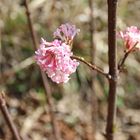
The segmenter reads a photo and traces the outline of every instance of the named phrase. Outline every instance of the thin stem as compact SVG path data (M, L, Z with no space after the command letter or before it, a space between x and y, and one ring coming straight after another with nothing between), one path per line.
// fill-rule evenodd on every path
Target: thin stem
M97 116L98 105L97 98L95 92L96 92L95 89L95 84L94 82L96 77L96 73L94 72L92 72L91 77L91 82L92 94L90 95L91 101L91 112L92 120L93 136L93 140L97 139L95 137L96 132L97 118L98 114ZM88 0L90 11L90 20L89 24L90 28L90 42L91 48L90 46L91 58L91 63L94 64L95 62L96 47L94 41L94 34L95 30L94 17L93 0Z
M94 21L93 8L93 0L89 0L90 16L90 24L89 22L90 26L90 37L91 51L91 59L92 59L91 61L94 65L95 61L95 57L96 49L94 41Z
M54 113L54 109L55 109L53 104L52 95L51 97L52 93L51 95L51 89L49 85L46 81L46 76L44 72L42 71L41 70L41 74L43 81L46 92L47 90L46 96L49 108L50 115L52 120L53 132L54 135L56 140L61 140L60 132L57 125L57 121Z
M108 106L107 122L106 131L106 136L107 140L113 140L114 138L114 132L113 130L114 126L114 122L116 114L116 97L117 79L118 76L117 71L117 55L116 38L116 14L117 4L117 0L108 0L108 45L109 49L108 53L109 61L109 74L110 74L112 78L110 79L109 80L109 89Z
M27 0L23 1L25 2L24 5L25 3L26 12L28 23L28 24L30 31L33 43L33 46L35 50L38 48L38 43L36 35L34 30L32 21L30 15L30 13L28 5L28 1Z
M123 57L120 61L118 65L118 67L119 73L121 71L124 64L127 58L131 52L135 51L135 48L138 43L137 41L132 48L130 50L126 51Z
M54 112L54 107L53 100L51 94L51 88L50 88L48 80L45 73L40 69L41 74L43 82L45 88L45 92L46 98L49 108L49 112L51 117L51 121L53 130L54 139L57 140L61 140L61 138L59 130L57 126L57 123L56 118ZM32 38L33 44L35 51L38 47L38 45L35 32L34 30L32 21L30 15L28 4L27 0L25 0L26 16L27 14L28 23Z
M120 63L118 65L118 70L121 71L124 64L127 58L130 53L131 52L126 52L123 57L120 61Z
M93 70L94 70L103 75L109 79L111 78L109 74L108 76L108 73L106 73L100 68L95 65L90 63L85 60L84 59L84 58L78 56L74 56L74 55L70 57L73 59L75 59L82 62L88 66Z
M3 93L0 93L0 108L5 120L7 123L9 127L9 128L13 135L15 140L21 140L19 133L17 130L15 125L12 119L7 107L6 104L5 98Z

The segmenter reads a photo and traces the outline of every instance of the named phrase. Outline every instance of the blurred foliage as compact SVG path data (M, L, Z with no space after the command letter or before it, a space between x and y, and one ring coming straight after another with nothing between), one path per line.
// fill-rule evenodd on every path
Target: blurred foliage
M38 41L40 41L41 36L49 41L53 40L53 32L59 25L63 23L70 22L76 25L81 30L79 34L74 41L73 47L73 51L75 55L83 56L86 60L90 61L91 58L90 53L90 48L89 15L90 11L88 5L88 1L86 0L42 0L32 0L29 4L31 15L33 21L34 27L38 37ZM1 77L4 72L12 69L13 67L34 54L30 32L28 28L24 5L20 0L0 0L0 27L1 61L0 59L1 71ZM52 95L53 95L57 108L60 112L67 113L67 108L71 116L66 117L65 121L72 126L77 122L77 116L81 119L86 120L83 116L83 119L80 114L83 110L84 114L88 112L89 98L91 97L88 95L92 94L90 77L92 72L88 67L83 64L82 63L79 67L77 72L71 76L69 83L62 85L57 85L49 80L51 86L53 91ZM44 93L42 82L38 68L36 64L34 64L10 76L0 84L0 89L5 91L14 97L21 98L21 99L28 95L31 91L35 94L42 98L41 102L44 102L45 98ZM127 71L121 74L119 78L118 89L118 97L117 104L119 108L124 107L131 107L131 104L138 104L137 98L140 97L140 88L139 84L140 80L139 72L140 68L140 57L139 52L131 55L126 62ZM106 1L99 0L95 0L94 3L95 29L95 43L97 51L96 54L96 64L106 71L108 71L107 44L107 6ZM131 0L121 0L118 4L118 19L117 26L118 30L123 29L127 26L134 25L139 26L140 21L139 10L140 1L138 0L135 1ZM98 99L99 103L107 101L108 89L108 84L106 79L101 76L102 75L97 74L95 81L96 85L96 95ZM122 42L118 39L118 62L123 55L123 50L124 50ZM80 107L82 111L75 113ZM132 101L130 97L135 96ZM80 106L84 105L84 109ZM74 107L75 111L71 111Z
M79 36L75 39L74 46L73 50L75 54L80 55L84 57L90 62L90 44L89 37L90 39L89 26L89 13L88 2L84 0L80 1L55 1L43 0L39 1L35 0L30 2L30 9L35 29L38 34L38 38L43 37L48 40L52 40L52 34L55 29L62 23L71 22L81 29ZM8 1L1 1L0 6L2 7L0 17L1 17L0 24L1 29L1 33L2 55L2 62L1 60L2 71L9 69L26 58L34 54L30 34L27 23L24 6L19 0L13 2L6 0ZM96 61L99 66L101 65L104 70L107 66L107 37L106 33L107 29L106 27L107 25L107 6L105 1L104 3L100 0L95 2L94 6L95 24L96 31L95 34L95 41L97 49L96 57ZM28 68L19 72L14 76L9 78L4 84L4 88L11 93L13 92L22 93L28 92L28 89L36 87L41 86L41 81L38 81L39 77L39 73L35 69L33 65L32 68ZM133 5L137 5L139 2L137 1L133 4L131 0L130 1L124 0L126 1L120 1L118 5L118 28L124 27L135 21L135 25L137 25L140 18L137 18L137 10L133 10ZM129 74L127 72L121 81L122 81L119 86L124 85L123 89L127 93L136 92L139 88L139 78L134 79L137 73L139 66L135 67L135 69L133 65L129 66L128 61L136 61L135 56L130 56L126 64L129 70ZM85 65L84 68L79 67L80 75L80 79L84 84L88 84L88 82L84 83L91 74ZM106 83L104 87L104 82L98 75L97 79L102 86L105 96L107 96L108 89ZM122 44L123 43L118 43L118 51L122 53L118 53L118 61L123 54ZM75 76L75 80L71 79L70 83L79 86ZM61 100L61 95L59 98L59 93L53 96ZM134 68L136 72L131 75L131 71L134 71ZM140 59L139 55L136 55L137 59ZM133 20L129 20L132 18L133 16ZM32 81L34 86L32 87ZM137 19L137 22L134 20ZM106 48L105 50L102 48Z

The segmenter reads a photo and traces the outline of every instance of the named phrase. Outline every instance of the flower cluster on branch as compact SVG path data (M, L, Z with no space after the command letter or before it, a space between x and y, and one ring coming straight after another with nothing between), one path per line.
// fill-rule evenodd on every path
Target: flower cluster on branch
M126 51L126 52L131 51L140 50L140 31L136 26L132 26L130 27L126 27L128 28L124 31L120 31L119 34L119 36L124 40L124 44Z
M76 71L77 68L79 64L78 60L86 64L94 70L100 73L105 76L109 79L109 74L104 72L103 70L94 65L89 63L80 57L73 56L71 49L74 37L78 34L80 30L75 27L77 26L67 23L63 24L57 28L53 35L54 36L54 40L52 42L48 42L42 38L41 37L41 42L39 47L37 51L35 53L35 59L37 63L43 71L45 71L50 78L51 78L53 82L60 83L67 83L70 78L69 76ZM128 28L124 31L119 31L118 36L122 38L124 42L125 49L125 53L120 62L118 65L118 70L121 71L126 59L131 52L138 50L140 50L140 31L136 26L126 27Z
M79 31L75 26L68 23L60 26L54 33L54 37L58 39L54 39L52 42L48 42L42 38L41 41L40 45L38 49L35 53L35 58L37 62L41 69L47 73L48 77L50 77L51 78L53 82L60 83L65 83L70 79L69 76L76 71L76 69L79 64L76 59L71 59L71 57L73 54L70 48L71 43L72 43L75 36Z

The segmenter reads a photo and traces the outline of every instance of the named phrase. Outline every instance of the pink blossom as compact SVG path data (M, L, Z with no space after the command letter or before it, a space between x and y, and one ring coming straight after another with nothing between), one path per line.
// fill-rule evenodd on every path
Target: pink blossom
M77 29L75 25L72 25L68 23L64 24L63 24L59 27L58 27L54 33L54 37L60 39L62 39L60 40L66 43L66 44L71 45L72 42L77 33L81 32L80 31L80 29Z
M73 55L73 53L71 51L69 46L56 39L52 42L48 42L43 39L42 40L40 46L38 49L35 53L36 54L35 57L36 60L38 65L39 65L41 69L47 73L48 77L50 77L52 80L53 81L57 83L66 83L69 79L69 75L75 72L77 67L80 64L75 60L73 60L69 57Z
M135 26L130 26L132 27L127 27L127 29L126 30L122 32L122 31L119 32L119 36L124 40L125 46L127 50L127 51L136 50L140 50L140 30Z

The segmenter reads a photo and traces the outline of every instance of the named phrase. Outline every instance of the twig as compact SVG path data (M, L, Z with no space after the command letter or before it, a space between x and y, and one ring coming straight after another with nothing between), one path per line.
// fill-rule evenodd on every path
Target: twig
M40 69L41 74L43 82L45 88L45 92L47 103L48 101L49 110L51 118L53 131L54 139L57 140L61 140L61 138L59 130L57 126L57 122L55 117L54 110L53 112L54 107L52 98L51 93L51 88L50 88L48 80L45 73ZM27 0L25 0L25 5L26 11L28 22L29 28L31 33L33 44L35 51L38 47L38 45L34 29L33 30L33 25L32 21L30 17L30 14Z
M121 71L124 64L126 60L130 53L134 51L135 48L138 43L137 41L134 46L128 51L126 51L123 57L120 61L118 65L118 67L119 73Z
M5 99L4 94L5 93L0 93L0 108L5 120L7 123L9 127L9 128L13 135L15 140L21 140L19 133L17 130L15 125L7 108Z
M95 57L96 49L94 41L94 29L95 31L94 26L94 21L93 8L93 0L87 0L89 1L90 15L90 24L89 22L90 26L90 37L91 51L91 61L94 65L95 61Z
M52 7L51 8L52 12L55 10L56 0L52 0Z
M121 71L124 64L127 58L130 53L131 52L126 52L124 55L124 56L120 61L118 65L118 67L119 73Z
M28 21L28 24L30 31L33 43L33 46L35 50L38 48L38 43L36 35L34 31L33 25L30 15L30 13L28 5L28 1L26 0L24 0L25 3L26 13Z
M109 74L104 72L103 70L95 65L90 63L85 60L84 59L84 58L78 56L74 56L74 55L70 57L73 59L75 59L84 63L92 69L103 75L107 78L110 79L111 78Z
M96 77L96 73L94 72L92 72L91 77L91 82L92 94L90 95L91 101L91 111L92 123L93 133L92 131L93 135L93 140L95 140L96 129L98 112L97 114L98 110L98 105L97 98L95 92L96 92L95 89L95 82L94 82ZM91 48L90 46L91 58L91 63L94 64L95 64L95 63L96 47L94 41L95 24L94 19L93 2L95 1L91 0L88 0L90 11L90 19L89 23L90 27L90 42Z
M106 131L106 136L107 140L113 140L114 138L114 129L113 131L114 126L114 122L116 114L116 98L117 80L117 76L118 78L117 71L117 55L116 38L116 14L117 4L117 0L108 0L108 45L109 49L108 53L109 61L109 74L110 74L112 78L110 79L109 80L109 89L108 106L107 122Z
M0 63L2 63L3 57L2 48L2 44L1 37L2 39L1 34L1 29L0 31ZM0 68L0 75L2 71L1 65Z
M58 128L58 126L56 118L54 112L54 107L52 98L51 94L52 96L51 91L51 89L48 83L47 81L46 83L46 77L45 73L41 71L41 73L44 85L46 92L47 90L46 96L49 108L49 112L51 117L53 129L53 133L55 138L55 140L61 140L60 131Z

